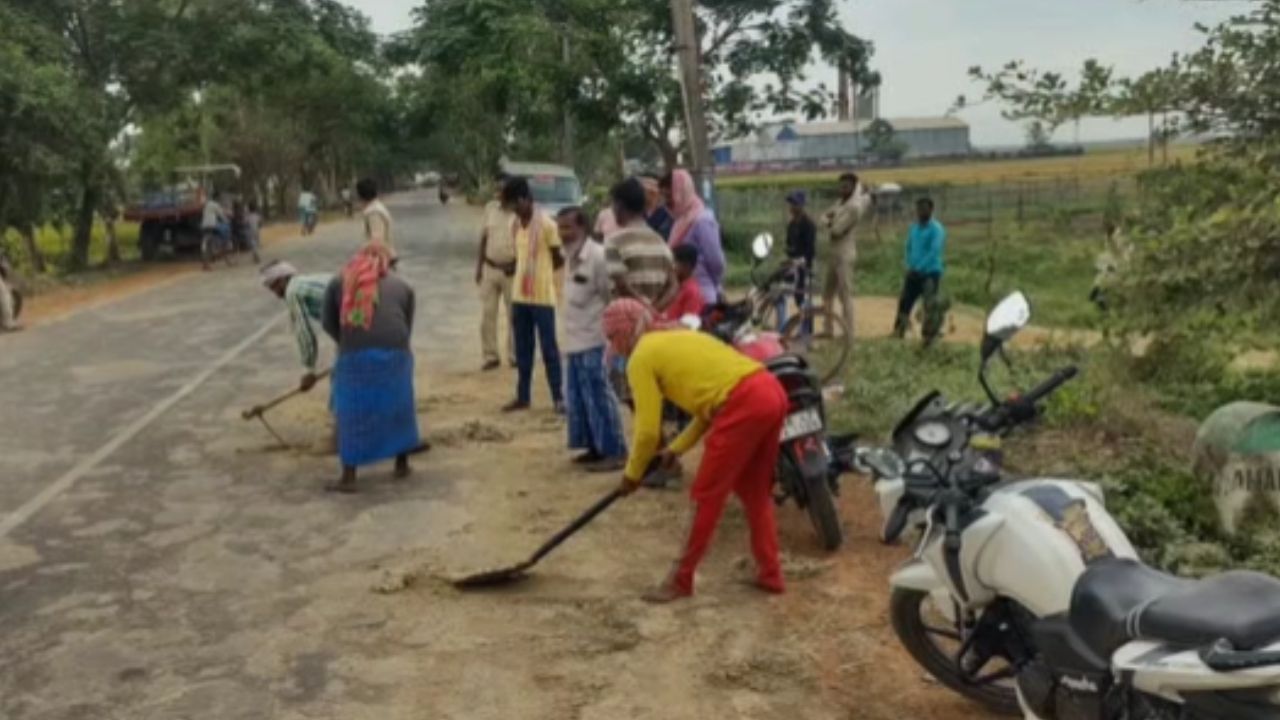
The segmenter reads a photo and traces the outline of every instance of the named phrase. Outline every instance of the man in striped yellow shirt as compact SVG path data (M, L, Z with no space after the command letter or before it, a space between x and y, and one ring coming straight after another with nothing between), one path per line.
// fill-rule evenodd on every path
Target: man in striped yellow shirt
M517 398L503 408L507 413L529 408L531 403L531 385L536 341L542 355L555 409L559 414L564 412L561 363L556 334L556 308L557 300L555 272L565 264L556 222L535 207L529 183L525 178L516 177L508 180L503 190L503 203L514 211L511 234L516 248L516 270L513 279L511 313L518 373Z

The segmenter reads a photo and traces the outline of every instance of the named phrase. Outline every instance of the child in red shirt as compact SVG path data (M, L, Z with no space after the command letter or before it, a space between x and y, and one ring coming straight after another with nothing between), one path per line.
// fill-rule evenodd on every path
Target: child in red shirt
M665 320L680 322L686 315L700 318L704 305L702 294L694 274L699 258L698 248L692 244L683 244L673 249L675 275L680 283L679 291L673 302L664 312Z

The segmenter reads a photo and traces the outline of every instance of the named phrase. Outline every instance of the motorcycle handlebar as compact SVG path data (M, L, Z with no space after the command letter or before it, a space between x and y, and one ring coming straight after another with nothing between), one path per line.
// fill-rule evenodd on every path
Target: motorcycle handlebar
M1037 404L1064 384L1077 376L1079 371L1076 366L1069 366L1056 373L1051 377L1025 394L1022 399L1026 403Z

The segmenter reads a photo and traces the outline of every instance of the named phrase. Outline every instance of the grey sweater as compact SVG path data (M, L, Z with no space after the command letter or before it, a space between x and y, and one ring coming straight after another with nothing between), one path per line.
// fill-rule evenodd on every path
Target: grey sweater
M323 325L326 332L338 344L340 353L348 353L368 349L390 349L409 350L416 302L414 289L393 273L382 279L379 284L379 297L372 324L368 330L342 326L340 320L342 296L342 280L341 275L335 277L328 286L325 297L323 316Z

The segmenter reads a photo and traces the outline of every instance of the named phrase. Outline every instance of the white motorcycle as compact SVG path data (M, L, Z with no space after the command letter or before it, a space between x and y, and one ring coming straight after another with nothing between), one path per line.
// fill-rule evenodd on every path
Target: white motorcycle
M1092 483L1058 479L1005 480L1001 474L1000 437L1036 417L1038 404L1077 373L1070 367L1021 397L999 402L986 379L988 361L1031 319L1027 299L1019 293L1003 301L989 316L979 379L992 404L982 407L949 404L935 392L924 399L894 430L894 449L857 449L854 465L873 474L885 519L881 538L894 543L912 526L922 531L916 555L892 576L891 622L902 644L920 665L946 686L997 711L1029 720L1275 720L1280 717L1280 580L1251 572L1229 572L1196 582L1171 576L1143 565L1123 532L1106 510L1100 488Z

